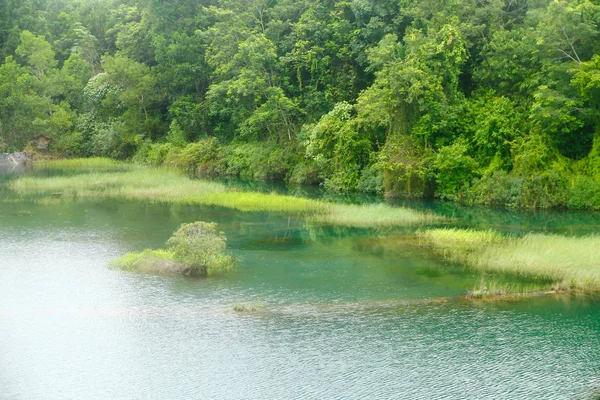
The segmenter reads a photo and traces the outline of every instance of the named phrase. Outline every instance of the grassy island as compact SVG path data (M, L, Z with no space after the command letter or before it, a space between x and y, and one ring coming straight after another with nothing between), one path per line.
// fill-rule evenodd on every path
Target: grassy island
M536 277L554 282L553 287L559 290L600 290L600 236L569 237L556 235L528 234L522 237L505 236L493 231L482 231L459 229L432 229L419 233L420 238L437 252L452 261L463 263L477 270L514 274L531 277Z
M29 176L21 178L11 183L11 189L24 193L31 192L63 197L102 198L120 198L158 202L211 206L217 206L244 211L260 211L279 212L305 216L318 223L355 227L373 227L426 224L443 221L444 217L400 207L392 207L384 204L364 205L351 205L270 193L244 192L230 188L220 183L190 178L177 170L150 167L116 162L107 159L98 158L94 159L55 160L39 163L38 166L49 168L67 168L80 167L79 173L59 176L43 177Z
M146 273L167 274L177 274L194 277L202 277L226 272L233 267L234 261L232 257L226 253L226 239L224 233L217 231L217 224L199 221L193 223L183 224L166 243L167 250L161 249L157 250L147 249L141 252L129 253L112 261L111 266L121 269Z

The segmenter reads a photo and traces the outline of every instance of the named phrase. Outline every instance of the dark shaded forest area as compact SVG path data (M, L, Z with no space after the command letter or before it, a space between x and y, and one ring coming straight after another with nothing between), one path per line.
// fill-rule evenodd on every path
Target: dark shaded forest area
M38 134L52 138L50 152L60 156L102 156L198 171L204 175L240 177L246 179L281 179L293 183L319 183L334 191L364 191L411 198L433 197L468 203L524 208L600 209L600 1L594 0L373 0L333 1L321 0L4 0L0 11L0 151L20 151Z

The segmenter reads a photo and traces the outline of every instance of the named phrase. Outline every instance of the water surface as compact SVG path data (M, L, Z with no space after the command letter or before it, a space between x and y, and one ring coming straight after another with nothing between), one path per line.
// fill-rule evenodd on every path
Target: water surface
M479 399L586 399L600 388L600 299L593 296L543 296L516 302L481 303L461 300L481 277L457 265L449 265L411 240L411 230L379 231L308 226L301 220L282 215L112 200L47 200L42 203L1 190L0 211L0 399L280 399L284 398ZM160 246L180 224L196 220L215 221L226 234L231 252L240 259L236 271L225 277L201 280L133 274L109 269L107 261L128 251ZM437 203L419 206L460 217L454 224L518 233L532 231L586 235L596 230L598 215L578 213L527 213L464 208ZM239 313L232 310L234 304L258 304L259 312Z

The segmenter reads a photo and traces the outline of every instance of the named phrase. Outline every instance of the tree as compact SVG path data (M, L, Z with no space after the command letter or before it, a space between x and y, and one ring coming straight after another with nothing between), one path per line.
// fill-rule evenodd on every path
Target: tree
M50 45L43 36L39 36L35 35L29 31L26 30L21 33L20 44L15 51L17 55L27 62L35 76L41 81L49 70L57 66L57 62L55 59L55 54Z
M33 120L44 115L47 105L46 101L37 94L39 82L27 69L19 65L9 56L0 67L0 137L4 151L21 151L25 145L33 136L36 132Z

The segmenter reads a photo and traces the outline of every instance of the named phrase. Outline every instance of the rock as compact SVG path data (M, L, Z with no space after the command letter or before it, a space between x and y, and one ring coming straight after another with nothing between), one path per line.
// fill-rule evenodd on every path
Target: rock
M44 152L48 150L48 147L50 143L53 139L44 135L40 135L31 140L31 144L39 151L40 151Z
M173 275L184 274L188 267L184 265L171 260L167 260L156 257L148 256L140 258L135 264L135 269L141 272L159 274L164 274Z
M26 164L28 158L26 152L20 152L18 153L0 153L0 167L13 167L11 168L22 166Z
M205 277L207 274L207 266L202 266L198 267L188 267L182 271L183 275L189 277Z
M174 275L182 275L188 277L205 277L207 274L207 266L195 267L191 267L174 261L151 257L145 257L136 262L136 269L148 273Z

